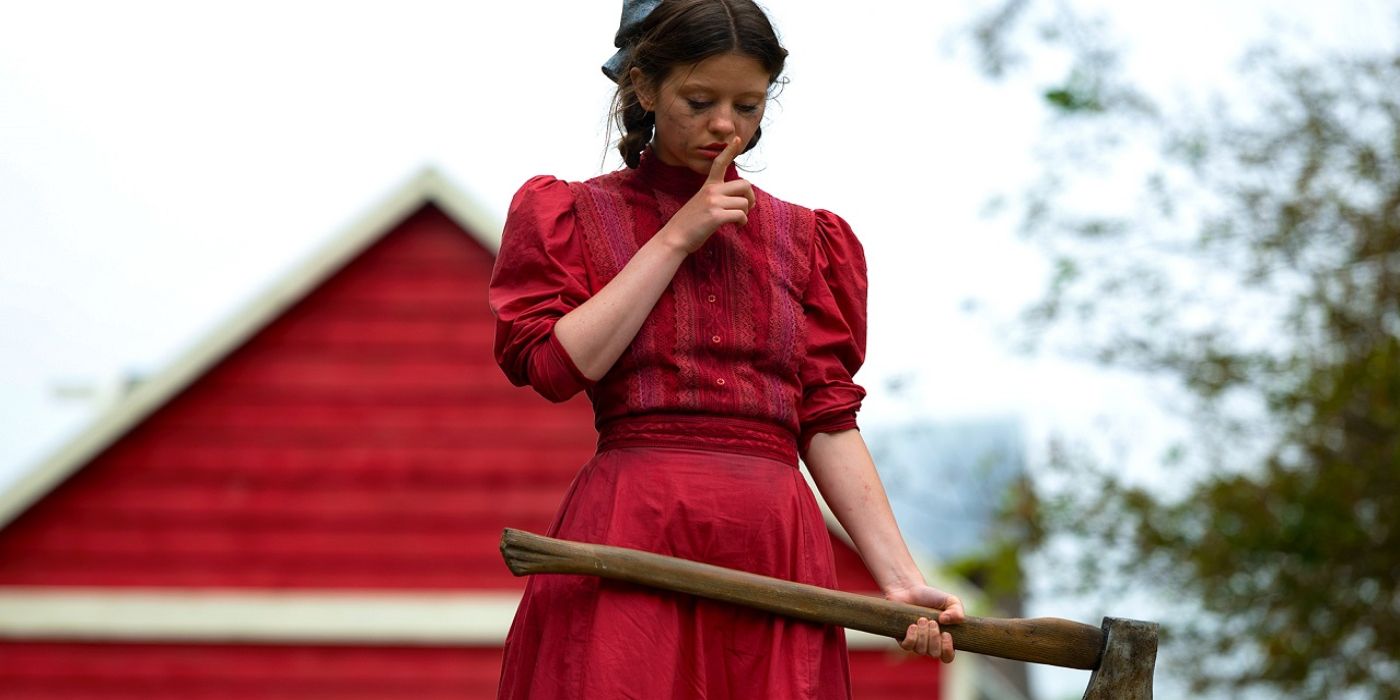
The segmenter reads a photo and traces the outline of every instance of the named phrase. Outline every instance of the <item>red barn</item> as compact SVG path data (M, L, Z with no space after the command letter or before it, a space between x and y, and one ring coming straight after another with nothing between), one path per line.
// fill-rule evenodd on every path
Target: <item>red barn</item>
M502 565L496 545L503 526L543 531L575 470L592 453L595 437L586 398L555 406L507 383L491 358L493 323L484 297L501 228L465 195L430 170L412 180L159 375L139 385L79 436L0 495L0 687L8 700L63 698L453 698L493 698L501 645L522 586ZM851 654L857 698L940 697L961 696L967 674L903 654L890 642L853 633ZM842 584L849 590L874 589L858 558L837 538Z

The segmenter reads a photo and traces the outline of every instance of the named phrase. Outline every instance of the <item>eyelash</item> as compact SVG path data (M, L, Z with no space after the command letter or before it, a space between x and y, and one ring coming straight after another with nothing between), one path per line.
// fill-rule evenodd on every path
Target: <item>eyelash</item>
M710 107L713 103L707 101L688 99L686 101L691 109L695 111L701 111ZM759 105L736 105L736 110L742 114L747 115L755 115L758 111Z

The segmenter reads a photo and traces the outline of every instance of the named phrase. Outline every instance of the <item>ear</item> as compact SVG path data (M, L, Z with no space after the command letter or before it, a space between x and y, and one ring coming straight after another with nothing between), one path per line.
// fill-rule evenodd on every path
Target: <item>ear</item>
M656 98L654 90L639 68L634 67L629 70L629 79L632 84L639 103L646 111L650 112L654 111L655 99Z

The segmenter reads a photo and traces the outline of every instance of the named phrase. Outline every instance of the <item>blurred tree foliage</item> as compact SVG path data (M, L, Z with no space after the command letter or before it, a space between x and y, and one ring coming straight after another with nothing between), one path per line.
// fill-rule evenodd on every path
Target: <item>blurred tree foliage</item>
M1016 204L1022 229L1052 254L1054 273L1045 295L1025 316L1030 338L1072 349L1111 367L1136 370L1179 389L1194 428L1191 439L1164 455L1164 466L1179 477L1174 494L1124 481L1077 449L1059 450L1057 462L1074 478L1015 505L1031 547L1066 533L1090 542L1082 570L1090 587L1129 576L1207 613L1164 622L1196 690L1263 690L1289 697L1400 697L1400 288L1400 51L1303 57L1276 47L1256 48L1240 68L1240 90L1205 105L1162 106L1133 85L1101 25L1075 13L1070 2L1008 0L979 18L972 30L984 74L1003 80L1055 65L1052 86L1036 90L1048 109L1041 174Z

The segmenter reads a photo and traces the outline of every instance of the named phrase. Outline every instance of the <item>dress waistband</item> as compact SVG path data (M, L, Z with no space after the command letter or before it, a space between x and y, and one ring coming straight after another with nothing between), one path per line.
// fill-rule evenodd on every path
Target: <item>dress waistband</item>
M624 416L599 426L598 451L622 447L683 447L759 456L778 460L796 467L798 460L797 437L784 427L769 422L729 417L685 415Z

